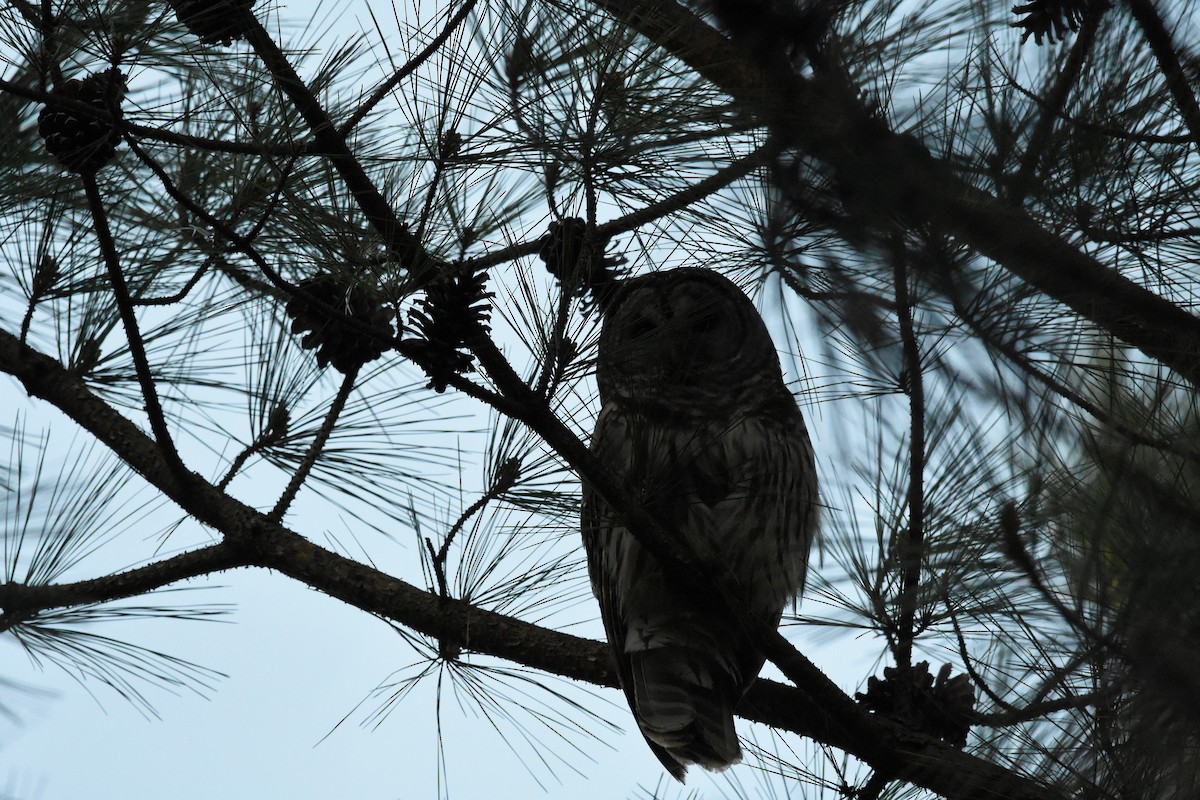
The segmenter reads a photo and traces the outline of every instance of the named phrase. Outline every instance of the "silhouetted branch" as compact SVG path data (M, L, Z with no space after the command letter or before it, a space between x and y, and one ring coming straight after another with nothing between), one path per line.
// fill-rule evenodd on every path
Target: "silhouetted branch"
M1191 134L1192 140L1200 150L1200 106L1180 63L1176 49L1161 17L1151 0L1127 0L1130 9L1154 55L1165 79L1168 90L1175 101L1181 117Z
M97 578L64 584L24 584L13 582L0 585L0 632L6 628L5 619L24 619L43 611L87 604L101 603L138 596L184 580L210 575L224 570L250 565L246 555L226 541L211 545L139 567Z
M353 389L359 371L356 367L345 374L333 401L308 449L276 504L268 517L276 522L281 520L313 467L320 456Z
M245 37L309 127L316 145L330 160L372 226L395 257L406 266L418 284L423 282L439 261L424 250L423 246L386 200L348 147L345 136L341 135L317 98L295 72L285 54L280 50L267 30L255 19L244 30Z
M954 166L932 156L919 142L890 130L846 87L833 78L768 75L744 58L732 43L685 8L667 0L594 0L596 5L623 20L761 116L787 144L797 146L842 173L878 180L882 176L894 184L884 198L903 199L903 207L875 209L876 214L896 213L949 234L1070 309L1171 368L1194 385L1200 387L1200 318L1121 275L1045 228L1025 211L999 200L956 177Z
M907 529L899 544L899 561L901 572L900 612L896 634L895 658L897 666L906 667L911 665L913 641L917 634L916 611L924 550L925 516L924 488L925 450L925 397L922 358L913 320L914 304L909 295L906 247L898 232L892 239L890 257L892 264L897 314L904 360L901 388L908 396L910 409L909 440L909 482L907 494L908 516Z
M1099 24L1108 8L1107 4L1099 4L1086 14L1077 37L1071 49L1064 67L1056 73L1053 84L1049 89L1044 99L1038 98L1041 111L1030 137L1016 174L1013 179L1011 195L1014 203L1021 203L1028 196L1032 180L1044 155L1054 129L1054 124L1061 116L1068 100L1082 73L1083 67L1094 44Z
M338 129L337 133L344 140L358 125L388 94L439 50L475 7L477 0L464 0L461 6L429 44L405 63L374 90L369 98L362 103Z
M173 442L150 368L131 297L122 270L94 174L84 174L82 179L97 238L104 258L115 301L126 333L126 337L143 397L149 422L170 469L181 474L186 471Z

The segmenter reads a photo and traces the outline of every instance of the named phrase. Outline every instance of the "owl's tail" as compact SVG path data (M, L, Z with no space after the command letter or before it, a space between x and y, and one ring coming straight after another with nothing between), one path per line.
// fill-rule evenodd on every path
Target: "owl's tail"
M642 732L671 774L682 782L686 765L694 763L717 772L741 761L741 751L734 724L733 711L740 694L727 670L715 662L711 654L679 647L663 647L630 654L635 712Z

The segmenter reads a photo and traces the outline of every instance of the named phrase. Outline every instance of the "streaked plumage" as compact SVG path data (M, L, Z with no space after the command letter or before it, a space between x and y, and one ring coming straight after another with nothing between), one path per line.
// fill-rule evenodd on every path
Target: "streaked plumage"
M606 308L596 368L602 406L590 446L638 502L686 541L702 537L737 577L746 606L770 625L777 625L786 604L804 588L808 550L816 527L817 488L812 449L800 411L784 383L773 343L754 306L731 281L707 269L678 269L625 280ZM674 589L660 567L623 526L607 503L584 485L582 528L591 579L628 702L651 749L672 775L682 781L688 763L720 770L741 759L733 720L734 707L755 678L765 659L748 644L737 623L700 610L684 591Z

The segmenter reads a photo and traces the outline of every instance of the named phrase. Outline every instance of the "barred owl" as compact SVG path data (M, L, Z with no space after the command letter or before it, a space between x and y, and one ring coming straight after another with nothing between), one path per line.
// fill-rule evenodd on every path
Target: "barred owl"
M808 551L816 528L817 488L813 452L801 412L783 381L779 360L764 323L751 302L731 281L708 269L684 268L624 280L607 303L599 347L597 377L602 405L590 447L636 501L684 541L702 541L735 575L744 606L765 623L777 626L787 603L800 594L805 581ZM590 577L625 695L647 743L669 772L681 782L689 763L718 771L740 760L741 753L733 721L734 708L765 662L736 621L701 610L687 592L678 588L622 524L620 515L585 484L581 520Z

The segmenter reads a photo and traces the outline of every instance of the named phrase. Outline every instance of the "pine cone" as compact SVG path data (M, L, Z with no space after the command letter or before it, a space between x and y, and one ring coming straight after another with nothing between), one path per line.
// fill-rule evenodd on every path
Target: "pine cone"
M115 67L80 79L71 79L53 89L50 99L38 115L38 128L48 151L68 169L81 174L93 174L112 159L120 141L121 101L125 93L125 76ZM90 116L55 102L58 98L84 103L108 115L108 120Z
M302 348L316 351L318 366L322 368L330 364L342 373L348 373L381 356L388 347L388 342L395 334L392 323L394 312L382 304L376 293L361 285L355 285L345 278L326 273L300 281L299 288L310 297L296 296L288 301L284 312L293 319L291 333L307 332L301 340ZM346 319L326 314L315 301L341 311L345 316L370 330L348 324Z
M622 256L612 257L604 253L609 243L608 238L594 237L587 253L583 252L588 224L582 219L575 216L550 223L547 233L542 238L538 256L546 265L547 270L558 279L564 289L574 295L581 295L590 292L597 303L603 306L621 275L616 268L626 260Z
M1023 19L1010 23L1010 26L1024 29L1021 40L1022 45L1032 35L1037 45L1041 45L1045 37L1052 43L1063 40L1068 31L1077 32L1084 17L1090 10L1101 7L1101 0L1033 0L1029 3L1012 7L1013 14L1026 14Z
M426 297L416 302L418 308L410 311L410 321L422 338L410 342L414 349L415 359L430 379L428 386L438 392L444 392L452 375L465 373L473 367L473 356L463 350L473 336L487 332L490 309L487 300L495 295L485 291L488 272L471 273L460 271L439 277L426 288Z
M168 0L169 4L175 12L180 22L203 43L209 44L219 43L227 46L234 40L242 37L243 24L249 11L254 5L256 0Z
M974 690L966 675L950 676L950 665L943 665L935 679L929 672L929 662L920 662L909 668L885 667L883 680L872 676L868 680L866 693L856 693L856 699L870 710L890 718L907 727L924 732L958 747L964 747L971 724L974 705Z

